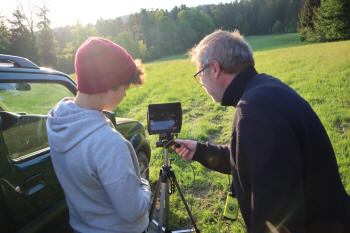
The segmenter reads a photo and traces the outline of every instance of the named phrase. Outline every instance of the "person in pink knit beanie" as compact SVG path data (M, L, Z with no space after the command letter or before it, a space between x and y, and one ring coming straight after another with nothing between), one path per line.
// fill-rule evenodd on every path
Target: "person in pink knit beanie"
M131 232L140 233L145 231L149 223L148 212L151 193L148 181L140 177L140 170L136 154L131 144L114 128L112 123L104 116L103 111L113 111L126 95L126 90L133 84L143 84L143 71L140 61L138 65L124 48L104 38L91 37L83 43L77 51L75 59L75 67L77 78L77 94L75 98L63 98L49 113L47 123L47 132L52 162L59 181L64 191L70 215L70 224L74 231L87 233L91 232Z
M75 99L75 102L83 107L87 104L86 108L104 108L103 110L112 111L119 102L106 103L113 106L103 106L108 100L108 94L114 94L113 91L119 90L119 94L124 95L126 90L132 84L143 84L143 71L141 62L138 60L134 61L124 48L104 38L91 37L83 43L77 51L75 58L75 66L77 81L77 87L78 93ZM95 105L95 101L98 101L97 106L90 106Z

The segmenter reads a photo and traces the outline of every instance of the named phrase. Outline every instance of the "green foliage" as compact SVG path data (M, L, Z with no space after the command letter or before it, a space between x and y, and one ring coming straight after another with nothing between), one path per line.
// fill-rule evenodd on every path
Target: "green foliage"
M124 31L124 24L121 19L122 18L118 18L114 19L107 19L109 20L100 19L97 21L95 26L99 35L105 37L109 36L114 37L116 36L123 31Z
M278 19L274 24L272 28L272 33L282 33L284 29L283 25Z
M8 29L5 24L1 19L0 22L0 53L4 54L8 53L10 45L10 34Z
M315 10L315 16L314 21L315 33L317 36L318 41L331 41L349 39L350 37L350 4L343 0L322 0L320 7Z
M58 53L57 60L57 66L59 70L69 73L73 73L75 71L74 68L74 62L76 49L72 42L68 42L70 43L67 43L64 49L59 51Z
M212 20L207 14L200 10L195 8L186 8L188 9L181 10L178 14L178 19L180 23L184 24L188 24L189 27L192 28L195 33L195 41L191 41L191 45L203 38L206 35L212 32L215 28L214 24Z
M299 23L298 28L299 32L301 35L301 40L303 41L310 37L313 34L314 28L313 20L314 16L314 11L320 4L320 0L305 0L303 8L300 13L299 16Z
M323 44L311 44L301 43L298 39L298 34L288 34L284 35L247 37L255 52L256 68L259 72L274 75L293 88L308 101L320 118L330 136L336 155L342 180L347 192L350 193L350 174L349 170L350 162L350 94L349 90L350 60L350 41L338 42ZM188 138L220 144L229 144L234 109L230 107L226 108L217 103L214 103L192 76L195 71L195 66L183 55L173 57L146 64L146 84L128 90L127 95L115 111L118 116L137 119L146 125L147 104L181 101L183 110L183 125L179 137ZM169 157L174 158L173 167L180 185L189 204L193 202L192 213L201 232L245 232L240 222L232 222L224 219L222 215L228 186L228 180L227 176L208 170L195 161L191 163L195 170L196 183L193 184L193 172L190 166L170 150ZM171 226L175 229L186 227L190 222L178 193L170 196L171 214ZM155 147L157 136L147 136L152 148L152 161L160 154L159 158L150 169L150 182L154 190L159 173L159 169L163 162L163 153L161 149ZM238 217L242 222L242 215ZM276 43L276 47L271 46Z
M130 33L125 31L126 32L119 33L115 38L111 39L116 43L120 45L124 48L135 58L139 58L147 52L147 48L143 41L138 41L138 42L133 39Z
M38 56L35 38L34 32L32 26L32 22L29 21L24 13L18 9L13 13L14 20L9 20L10 26L10 42L11 40L10 49L11 53L19 56L23 56L32 60L37 63L38 59Z
M300 14L299 20L299 31L301 35L301 40L314 41L331 41L349 39L350 37L350 5L349 1L345 0L306 0L303 9Z
M39 21L37 26L39 30L38 35L38 44L40 44L39 49L38 47L38 52L40 63L40 65L45 66L51 66L56 67L57 63L56 54L56 42L54 38L53 33L50 27L50 21L48 18L49 9L44 5L43 7L39 7L39 13L37 13L37 15L40 21Z
M287 33L296 33L297 31L297 19L293 20L290 20L292 21L285 23L284 30Z

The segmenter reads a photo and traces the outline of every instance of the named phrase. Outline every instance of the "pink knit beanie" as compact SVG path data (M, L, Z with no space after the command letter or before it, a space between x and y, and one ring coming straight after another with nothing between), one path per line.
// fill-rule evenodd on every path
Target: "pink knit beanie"
M117 87L125 82L132 77L136 70L136 65L130 54L120 46L104 38L90 37L81 45L76 54L75 59L75 68L77 79L77 90L83 93L92 94L101 93Z

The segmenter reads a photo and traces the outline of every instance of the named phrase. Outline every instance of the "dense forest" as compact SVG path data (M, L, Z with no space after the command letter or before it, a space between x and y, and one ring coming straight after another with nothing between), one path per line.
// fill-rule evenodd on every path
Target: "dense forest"
M244 35L249 35L297 32L298 27L305 31L308 26L307 19L314 20L310 18L304 6L304 0L238 0L234 2L215 5L204 5L190 8L185 6L175 7L171 11L159 9L151 10L141 9L138 13L112 19L100 19L94 24L82 25L81 23L52 29L50 25L50 10L45 6L37 7L31 11L36 17L32 15L26 15L24 9L19 7L12 13L12 17L8 19L0 15L0 53L10 54L27 57L42 66L49 66L68 73L74 72L74 54L82 42L91 36L98 36L105 37L121 45L135 58L139 58L146 61L174 54L185 52L207 34L216 29L232 30L237 29ZM310 7L321 7L320 0L306 0L305 5L311 1L317 2ZM299 17L304 20L300 24ZM308 39L304 35L301 39ZM321 0L326 1L337 1L335 0ZM307 27L302 28L303 24Z

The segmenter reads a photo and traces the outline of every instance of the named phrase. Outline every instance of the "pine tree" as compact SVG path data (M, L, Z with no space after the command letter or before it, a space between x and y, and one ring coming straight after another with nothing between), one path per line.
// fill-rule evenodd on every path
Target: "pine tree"
M314 32L314 22L313 24L314 16L314 10L318 8L320 4L320 0L305 0L303 9L301 11L299 15L299 23L298 28L299 32L301 35L301 40L310 40Z
M40 64L44 66L51 66L55 67L57 62L56 56L56 52L57 44L54 38L53 33L50 27L50 21L48 17L48 15L49 11L45 4L44 6L39 8L39 13L38 11L37 15L40 21L38 22L37 26L39 30L38 35L39 52L39 56Z
M319 41L329 41L349 39L350 37L350 5L347 0L322 0L320 7L315 11L314 23L315 33Z

